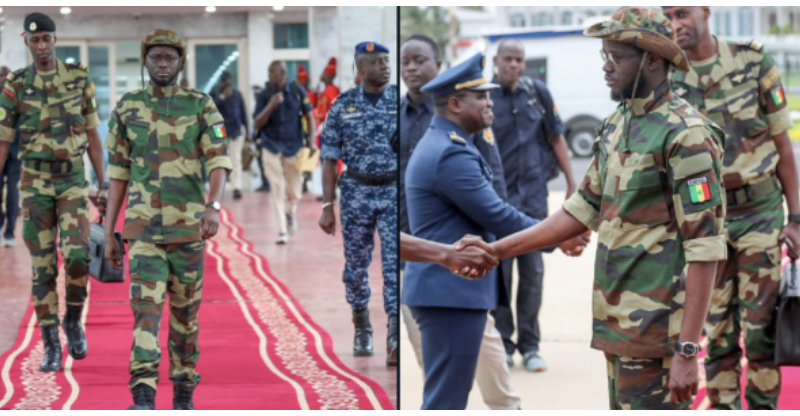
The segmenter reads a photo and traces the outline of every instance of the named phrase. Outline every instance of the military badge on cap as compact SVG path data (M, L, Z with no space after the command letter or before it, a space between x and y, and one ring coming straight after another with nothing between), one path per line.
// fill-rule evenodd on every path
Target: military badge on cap
M31 22L29 26L29 31L32 32L36 31L37 27L37 26L36 22Z
M373 52L375 48L374 44L372 43L368 43L366 46L367 53L368 52Z

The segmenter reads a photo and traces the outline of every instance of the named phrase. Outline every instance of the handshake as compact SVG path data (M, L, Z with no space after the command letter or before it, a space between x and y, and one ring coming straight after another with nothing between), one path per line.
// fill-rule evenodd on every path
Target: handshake
M452 245L444 257L442 264L454 274L470 280L479 279L485 276L489 271L498 266L499 260L492 245L484 241L480 236L467 235ZM590 241L591 230L579 236L563 242L558 246L565 254L571 257L577 257L581 255Z

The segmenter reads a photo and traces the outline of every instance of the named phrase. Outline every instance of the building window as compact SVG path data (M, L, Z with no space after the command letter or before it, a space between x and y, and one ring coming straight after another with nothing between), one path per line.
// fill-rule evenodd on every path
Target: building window
M525 18L523 14L519 13L516 13L511 16L511 27L524 27L525 25Z
M739 19L739 36L751 36L755 35L753 32L753 15L752 11L750 7L739 7L738 13Z
M564 25L572 25L573 16L571 12L564 12L562 15L561 20L561 24Z
M308 23L274 23L274 49L287 49L308 48L309 46Z

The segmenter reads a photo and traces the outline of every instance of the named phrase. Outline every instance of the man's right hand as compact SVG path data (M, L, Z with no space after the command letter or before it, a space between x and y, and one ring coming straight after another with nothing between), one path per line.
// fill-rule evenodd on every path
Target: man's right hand
M488 272L499 264L498 260L489 252L477 246L470 246L457 250L454 246L450 246L447 250L444 265L455 274L471 280L484 277Z
M323 209L323 212L319 221L319 225L324 232L333 236L335 235L335 230L336 226L335 215L332 205Z
M120 249L118 244L116 240L113 235L105 235L105 257L108 262L116 269L121 269L123 264L123 259L120 253Z
M281 104L284 100L283 92L277 92L272 96L270 100L269 105L275 107Z

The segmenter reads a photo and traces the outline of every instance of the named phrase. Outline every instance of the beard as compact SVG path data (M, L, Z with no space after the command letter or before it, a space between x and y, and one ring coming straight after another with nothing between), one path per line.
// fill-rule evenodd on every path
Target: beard
M611 99L616 102L621 102L626 99L631 99L633 94L634 86L636 78L634 77L629 83L628 85L623 86L622 90L619 92L610 91L610 95ZM638 84L636 90L640 92L645 82L644 76L639 76Z
M176 73L169 79L165 81L161 81L160 79L156 78L151 74L150 75L151 82L158 87L162 88L170 86L175 84L178 77L180 73L180 71L176 71Z

